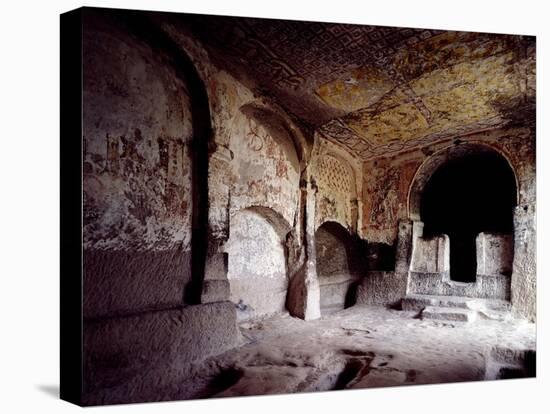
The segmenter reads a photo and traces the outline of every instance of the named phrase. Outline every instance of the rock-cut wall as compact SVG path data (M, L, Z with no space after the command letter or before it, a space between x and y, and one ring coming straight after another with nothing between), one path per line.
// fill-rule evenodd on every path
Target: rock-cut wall
M195 251L194 231L197 214L197 137L204 136L197 128L196 116L198 108L203 110L201 122L209 116L208 107L196 100L197 74L176 63L187 62L184 54L158 27L134 14L86 9L83 13L83 195L84 391L83 404L134 402L157 398L162 387L180 380L192 363L236 346L240 339L234 305L227 301L191 306L185 298L191 282L192 255Z
M92 14L85 20L83 94L84 106L83 129L84 151L83 155L84 273L84 313L87 318L140 311L145 309L181 304L185 288L190 279L192 198L191 191L191 165L189 144L193 134L190 99L185 81L148 45L113 24Z

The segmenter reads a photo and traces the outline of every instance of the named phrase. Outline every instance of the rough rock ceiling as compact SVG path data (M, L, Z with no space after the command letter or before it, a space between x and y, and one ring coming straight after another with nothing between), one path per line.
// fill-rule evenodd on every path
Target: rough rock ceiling
M361 158L366 159L428 144L436 140L496 127L534 115L535 79L535 37L417 29L230 17L188 15L182 18L205 44L217 65L223 67L254 88L271 96L292 114L317 130L328 139L344 146Z

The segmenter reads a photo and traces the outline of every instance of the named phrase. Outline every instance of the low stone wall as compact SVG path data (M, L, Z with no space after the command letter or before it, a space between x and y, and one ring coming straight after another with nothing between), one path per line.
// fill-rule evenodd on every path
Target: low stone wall
M256 206L235 212L231 217L231 231L229 239L224 248L228 256L227 278L230 286L230 300L237 306L239 319L244 319L284 312L288 285L287 268L287 260L285 251L284 240L291 227L281 215L270 208Z
M455 282L449 279L449 272L439 272L435 273L410 271L407 290L407 294L443 295L446 296L461 296L494 299L510 300L510 277L502 275L476 275L476 283L471 283Z
M356 303L360 304L379 305L396 305L406 294L407 280L400 275L390 271L369 271L361 281L357 289L357 294Z
M355 301L354 294L357 278L356 278L346 274L342 275L336 275L329 277L319 277L320 295L320 303L321 313L325 313L328 311L332 311L344 309L348 305L354 304Z
M536 377L536 351L533 344L527 346L524 344L502 344L492 347L485 352L485 380L507 379Z
M208 304L183 307L128 316L85 322L84 337L84 405L138 402L150 399L158 399L157 391L177 382L190 367L192 363L223 352L240 344L242 340L236 324L235 306L230 302L220 302Z
M148 310L172 308L181 304L184 298L185 288L191 281L191 253L175 249L159 251L139 251L85 249L83 253L84 265L83 281L84 287L83 313L85 318L95 318L110 317L141 312Z
M265 316L278 313L282 313L286 311L285 305L286 301L288 285L288 280L284 278L251 277L240 279L239 278L230 280L231 301L236 305L237 311L237 316L239 320L244 320L252 318Z

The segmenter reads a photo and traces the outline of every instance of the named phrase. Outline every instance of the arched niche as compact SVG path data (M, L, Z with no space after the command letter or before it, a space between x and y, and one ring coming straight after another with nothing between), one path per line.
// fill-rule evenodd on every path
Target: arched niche
M313 177L317 187L316 218L316 229L324 222L330 220L340 224L354 233L357 231L358 209L356 178L356 173L349 163L345 158L333 151L329 151L318 156L315 162Z
M232 213L230 219L230 236L223 249L228 255L228 270L227 275L230 287L230 299L236 306L239 319L244 319L284 312L288 286L286 239L291 227L288 223L280 214L269 208L260 206L251 206Z
M341 224L333 221L326 221L315 231L316 263L316 267L320 288L320 299L321 313L326 314L355 304L355 293L358 280L366 271L366 261L362 253L366 244L355 236L351 235Z
M301 145L301 140L298 133L289 126L289 122L278 112L254 101L241 107L233 119L231 126L231 133L229 144L232 158L230 162L230 179L224 178L223 183L229 183L230 201L231 209L238 210L251 205L263 205L276 211L284 217L287 222L294 223L296 219L300 199L299 194L299 184L302 173L305 168L305 150Z
M513 173L516 187L516 205L519 196L518 179L510 160L501 152L489 145L478 143L463 143L458 145L452 145L441 150L433 154L422 163L416 172L409 188L407 200L408 212L409 219L416 221L420 221L420 216L421 198L426 184L438 168L449 161L466 157L470 154L479 154L496 153L506 161Z
M309 161L311 150L311 146L305 137L299 129L283 115L277 110L260 101L255 101L244 105L240 108L240 112L264 127L269 134L280 144L291 161L292 165L298 172L302 172Z
M82 80L87 115L83 118L83 173L84 221L88 226L84 233L86 270L84 283L90 288L84 306L86 316L94 317L136 312L161 306L171 307L199 303L206 256L206 235L208 231L208 156L207 147L212 135L209 102L205 85L188 55L156 24L140 13L124 13L112 10L90 10L86 15L86 28L82 38L86 70Z
M419 229L413 242L413 259L412 270L445 273L450 282L459 282L471 285L452 284L448 285L459 290L446 292L453 294L463 290L465 295L484 296L492 294L483 286L496 285L502 292L502 298L509 296L510 276L512 272L513 252L514 212L518 197L517 178L507 159L498 151L487 145L469 143L449 147L433 155L424 162L417 172L409 193L409 217L418 223L415 228ZM478 278L487 278L483 282Z

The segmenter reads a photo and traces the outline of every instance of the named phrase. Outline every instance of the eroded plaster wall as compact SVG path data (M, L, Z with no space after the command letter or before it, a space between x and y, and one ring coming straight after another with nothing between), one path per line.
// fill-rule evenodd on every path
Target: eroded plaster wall
M228 277L230 285L231 301L237 305L238 315L242 318L246 318L284 312L288 283L287 268L283 232L277 232L275 223L270 223L268 217L262 215L262 210L246 209L237 212L231 217L230 226L230 237L225 246L225 250L228 254Z
M301 202L299 185L301 172L297 149L284 118L268 107L251 103L238 107L232 119L228 146L231 160L226 169L217 171L218 179L224 181L228 194L227 208L230 214L229 239L223 250L228 254L228 275L231 297L240 313L249 316L270 314L284 311L290 274L285 254L287 233L292 229L299 230L298 216ZM253 212L268 209L283 225L285 231L277 233L262 216ZM248 264L245 271L243 264Z
M211 156L209 180L210 220L210 237L211 266L207 268L205 288L209 291L202 298L207 301L214 300L229 294L240 310L239 300L262 297L267 301L267 296L247 295L238 298L234 295L239 281L235 280L225 289L216 287L224 285L224 280L229 278L231 262L246 260L247 251L237 249L227 250L226 243L234 236L234 219L242 210L250 208L267 208L279 216L286 224L289 232L292 227L299 234L298 216L301 202L299 185L301 170L297 147L284 114L265 104L254 99L243 85L222 71L215 74L217 95L224 91L223 97L216 98L224 103L223 111L214 113L221 131L215 138L216 150ZM254 314L259 313L264 314L282 310L280 299L286 296L286 281L275 280L272 289L267 289L268 294L275 294L277 305L269 304L264 310L256 298L247 304ZM277 272L287 277L287 270L283 261ZM240 288L251 290L251 285L245 284ZM296 236L295 243L301 245L302 241ZM229 263L225 269L220 263ZM242 237L248 237L241 232Z
M364 255L364 246L359 239L349 234L347 230L337 223L328 221L318 228L315 235L317 273L320 286L320 303L321 311L339 310L355 304L355 295L356 283L364 274L366 270L366 261Z
M181 304L184 296L184 288L190 280L191 219L193 203L191 192L191 167L189 144L193 133L190 101L186 83L149 45L107 20L93 14L85 21L84 40L84 104L86 108L83 121L84 229L84 314L88 317L125 313L152 308Z
M287 269L278 269L290 277L303 267L306 256L305 252L304 217L305 199L300 188L300 179L305 175L304 171L312 139L305 136L303 130L279 107L273 102L252 92L244 83L212 63L206 50L199 44L194 42L191 34L176 24L161 22L163 29L184 49L189 53L199 72L204 76L209 99L213 133L209 156L208 195L209 208L208 229L208 252L201 301L205 303L231 299L236 300L232 293L237 285L229 282L230 262L245 259L246 253L231 249L229 241L233 234L232 220L245 209L268 208L282 219L293 233L286 245L289 249ZM236 305L238 312L241 306L237 301Z
M269 111L246 106L239 109L233 121L229 147L233 155L231 176L229 181L231 198L230 206L232 211L251 206L257 205L271 208L278 213L289 223L294 223L298 205L298 197L300 173L300 168L297 153L292 140L282 125L277 120L269 117Z
M199 82L196 73L188 71L187 58L153 25L136 15L105 11L86 10L84 14L83 37L83 156L84 354L85 362L84 399L87 404L125 402L156 398L148 394L168 382L178 381L193 362L236 346L239 342L234 305L228 301L202 305L190 306L185 297L192 278L193 235L196 224L195 192L196 184L197 137L204 138L199 127L210 112L194 99Z

